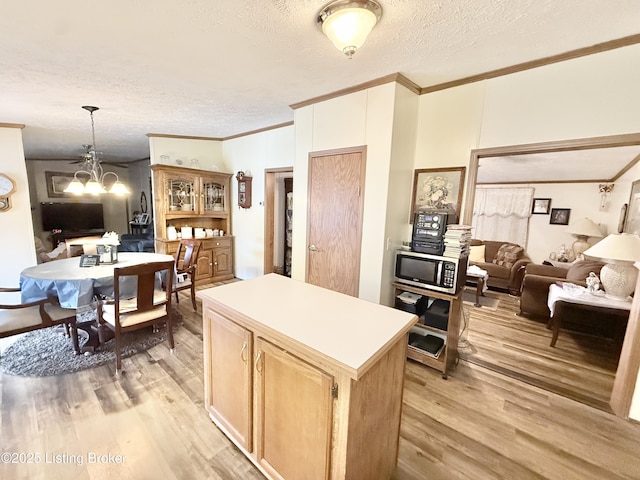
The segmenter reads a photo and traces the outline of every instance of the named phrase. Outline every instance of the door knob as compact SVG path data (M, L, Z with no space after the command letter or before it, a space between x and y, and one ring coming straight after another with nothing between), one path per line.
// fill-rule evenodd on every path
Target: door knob
M312 244L313 245L309 245L308 249L310 250L308 251L318 252L319 250L316 246Z

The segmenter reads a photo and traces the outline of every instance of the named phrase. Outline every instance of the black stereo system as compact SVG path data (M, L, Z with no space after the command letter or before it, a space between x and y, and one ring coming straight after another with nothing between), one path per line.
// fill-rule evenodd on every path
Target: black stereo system
M412 237L412 251L422 253L426 253L436 255L442 255L444 251L444 238L450 213L443 211L437 211L424 211L415 213L414 217Z

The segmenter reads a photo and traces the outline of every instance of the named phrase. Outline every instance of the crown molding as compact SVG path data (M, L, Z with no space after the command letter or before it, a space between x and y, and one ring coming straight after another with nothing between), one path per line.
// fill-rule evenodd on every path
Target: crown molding
M475 75L456 80L435 85L421 88L420 95L425 94L480 81L507 75L527 70L560 62L633 45L640 43L640 34L633 35L609 41L547 57Z

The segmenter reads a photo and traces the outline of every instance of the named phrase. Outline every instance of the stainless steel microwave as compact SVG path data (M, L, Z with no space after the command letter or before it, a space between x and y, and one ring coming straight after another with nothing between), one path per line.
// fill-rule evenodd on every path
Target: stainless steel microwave
M456 294L464 285L466 278L467 257L455 258L402 250L398 250L396 254L395 271L395 277L396 281L421 288L433 290L450 294Z

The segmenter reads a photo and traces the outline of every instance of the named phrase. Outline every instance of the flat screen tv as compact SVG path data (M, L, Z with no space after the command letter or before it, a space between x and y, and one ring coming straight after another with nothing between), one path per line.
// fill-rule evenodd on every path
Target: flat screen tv
M75 231L104 230L103 204L99 203L49 203L43 202L41 205L41 214L43 231L51 231L55 230L70 231Z

